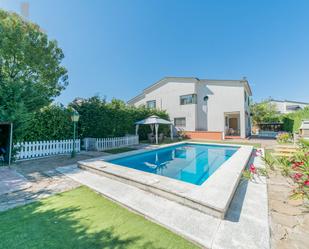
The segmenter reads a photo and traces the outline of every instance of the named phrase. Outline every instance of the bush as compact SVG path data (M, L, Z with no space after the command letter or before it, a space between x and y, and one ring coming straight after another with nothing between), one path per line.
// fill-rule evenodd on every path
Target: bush
M309 107L307 107L302 110L301 110L287 114L283 117L284 129L285 131L290 132L298 132L301 125L302 120L307 119L309 119Z
M291 197L296 199L300 198L304 199L308 201L309 199L309 151L304 150L306 151L300 151L294 155L294 156L291 161L291 172L290 176L294 182L295 186L293 190L293 194Z
M164 119L169 119L168 115L165 111L161 111L156 109L150 109L143 106L141 107L136 107L128 106L122 101L114 99L109 104L105 99L101 99L96 96L88 99L83 99L75 100L70 106L77 110L80 115L80 120L78 126L80 137L93 137L97 138L108 137L114 137L123 136L127 134L135 134L135 122L148 117L152 115L156 115ZM139 131L140 139L146 139L148 134L151 130L149 125L139 126ZM166 125L161 125L158 132L162 132L168 135L170 128Z
M300 147L305 150L309 150L309 140L303 138L299 140Z
M276 139L277 137L277 142L280 143L287 143L291 141L291 134L286 132L281 132L277 135Z
M71 139L73 136L73 125L70 119L70 111L66 108L60 105L51 105L46 107L35 113L34 113L33 117L29 122L29 124L26 129L25 134L23 137L23 141L31 141L50 140L54 140Z
M72 107L78 111L80 115L80 119L78 123L77 134L79 138L90 137L100 138L107 137L117 137L124 136L127 134L135 134L135 122L153 115L157 115L164 119L169 119L167 112L154 109L150 109L145 107L135 107L127 106L123 101L117 100L112 100L109 104L105 100L97 97L93 97L85 100L77 100L70 104L68 109L61 105L51 105L41 109L40 111L34 113L25 129L22 141L56 140L69 139L73 138L73 124L70 119L71 113L70 107ZM139 131L140 139L146 139L151 130L149 125L139 126ZM170 127L166 125L161 125L159 128L159 132L163 132L165 135L169 135L170 131ZM20 141L21 139L16 140Z

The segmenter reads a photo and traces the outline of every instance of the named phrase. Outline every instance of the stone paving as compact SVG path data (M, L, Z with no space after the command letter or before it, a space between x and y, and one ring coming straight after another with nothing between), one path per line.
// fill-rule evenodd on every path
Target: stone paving
M288 178L284 177L278 172L272 172L269 177L268 182L268 189L269 205L271 225L271 244L273 249L309 249L309 210L305 208L301 200L292 200L288 198L291 193L291 183Z
M25 177L14 170L10 169L6 167L1 167L0 170L0 180L1 178L0 185L0 196L7 193L19 191L27 188L31 185L30 184Z
M0 196L0 212L17 206L26 204L37 200L43 198L78 187L80 184L66 177L54 170L52 171L44 172L50 175L35 182L31 182L30 186L28 188L18 191L11 192L1 195Z
M79 183L67 177L55 170L56 167L69 165L78 161L100 156L107 155L107 153L101 152L89 152L78 154L74 159L67 155L63 155L33 160L29 160L17 163L10 167L0 167L0 211L2 211L18 206L22 205L59 193L73 189L81 185Z

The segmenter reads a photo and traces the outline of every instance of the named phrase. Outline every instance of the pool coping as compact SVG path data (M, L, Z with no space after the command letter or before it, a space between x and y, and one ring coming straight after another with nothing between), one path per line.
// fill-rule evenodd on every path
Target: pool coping
M231 144L222 144L184 141L176 143L159 146L155 148L132 151L114 155L110 155L82 161L77 162L79 167L134 186L153 193L168 199L190 207L219 218L224 218L242 174L242 172L249 160L254 146ZM120 167L107 161L146 152L153 151L167 147L178 145L187 143L194 144L202 144L223 146L230 147L239 147L239 149L226 161L201 185L196 185L163 176L150 173L123 166Z

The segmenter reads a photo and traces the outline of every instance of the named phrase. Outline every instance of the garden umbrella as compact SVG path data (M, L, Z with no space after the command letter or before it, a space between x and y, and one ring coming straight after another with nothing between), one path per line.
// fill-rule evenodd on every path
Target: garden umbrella
M135 123L136 127L136 135L138 135L139 124L140 125L150 125L152 130L155 128L155 132L156 144L158 144L158 129L160 124L163 124L170 125L171 134L171 138L173 141L173 126L172 122L169 121L161 118L155 115L153 115L143 120L141 120Z

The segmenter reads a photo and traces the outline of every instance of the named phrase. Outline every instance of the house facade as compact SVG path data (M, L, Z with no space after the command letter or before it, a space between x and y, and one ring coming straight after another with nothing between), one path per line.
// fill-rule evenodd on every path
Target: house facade
M309 106L309 103L295 101L283 100L276 100L272 99L268 102L271 104L275 106L278 113L283 114L291 113L292 112L303 109L307 106Z
M171 120L177 129L190 133L195 132L207 134L215 133L222 134L222 138L231 136L244 138L250 135L251 131L250 111L249 107L252 94L249 84L247 80L213 80L201 79L190 77L166 77L145 89L141 94L128 101L129 105L139 106L144 105L150 108L156 108L162 110L166 110Z

